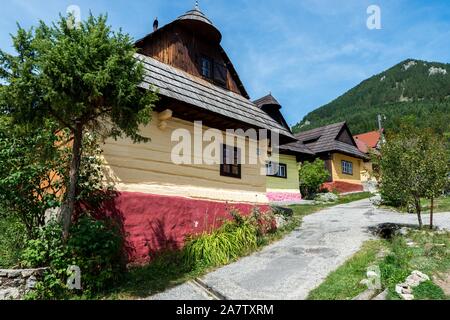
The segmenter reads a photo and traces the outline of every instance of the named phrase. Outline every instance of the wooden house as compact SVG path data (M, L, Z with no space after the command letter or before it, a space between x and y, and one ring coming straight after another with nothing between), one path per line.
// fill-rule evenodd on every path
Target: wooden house
M124 228L128 235L131 261L146 262L151 254L162 249L182 247L186 236L213 229L219 225L221 220L229 218L229 210L234 207L247 214L256 204L264 210L268 209L267 180L264 163L248 161L241 164L235 157L231 163L205 164L205 155L193 149L186 151L192 159L192 163L175 164L172 157L175 144L173 134L180 129L194 139L202 139L202 133L196 132L194 121L202 121L202 129L214 129L224 136L227 129L263 129L278 132L280 144L296 141L284 119L276 119L278 113L266 112L262 106L252 102L232 63L220 44L223 35L197 7L159 29L155 26L154 31L135 43L139 53L135 56L143 63L146 74L143 89L157 90L160 98L154 109L153 119L150 125L141 129L141 134L152 139L147 143L134 144L128 139L108 140L103 147L105 164L109 179L115 183L118 194L111 209L123 218ZM295 164L291 161L292 157L281 159L289 165L287 175L294 177ZM219 156L224 160L231 152L225 142ZM248 149L254 139L246 137L244 149ZM247 151L249 159L259 156ZM296 189L293 183L289 188Z
M363 191L363 186L361 180L361 169L365 162L369 160L368 156L359 150L356 143L351 134L346 122L342 122L299 133L295 137L299 141L287 144L284 148L296 148L305 154L309 153L313 157L317 157L325 161L326 167L330 173L329 181L323 186L331 191L335 190L342 193L344 192Z

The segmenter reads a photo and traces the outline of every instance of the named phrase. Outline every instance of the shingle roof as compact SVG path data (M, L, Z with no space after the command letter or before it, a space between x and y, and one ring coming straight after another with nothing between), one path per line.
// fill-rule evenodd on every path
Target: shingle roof
M359 150L355 145L337 140L339 134L343 128L347 128L346 122L341 122L330 125L299 133L300 134L295 135L298 141L283 146L283 147L300 148L298 149L305 148L314 154L318 154L326 152L340 152L360 158L367 159L367 156Z
M169 65L147 56L136 54L136 58L143 63L146 74L142 87L148 89L153 86L158 90L160 94L215 113L228 118L237 120L248 124L253 127L271 130L278 129L280 134L290 138L294 138L291 132L278 123L249 100L242 96L233 92L224 89Z
M179 20L196 20L204 22L213 26L213 24L210 19L207 18L199 9L195 8L186 12L186 13L176 19Z
M294 143L285 144L280 146L279 148L282 154L282 151L289 151L302 154L311 155L315 155L315 153L310 149L306 146L300 143Z
M273 94L269 94L265 96L254 101L252 102L259 107L261 107L265 105L274 105L281 106L279 102L271 95Z

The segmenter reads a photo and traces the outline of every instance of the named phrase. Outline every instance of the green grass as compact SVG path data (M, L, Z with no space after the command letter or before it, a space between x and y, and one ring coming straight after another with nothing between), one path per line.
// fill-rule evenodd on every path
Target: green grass
M366 241L361 250L335 271L330 274L322 284L310 293L309 299L324 299L328 300L345 299L350 299L364 291L366 287L358 283L365 278L367 268L375 263L380 269L383 289L388 288L388 299L396 300L400 298L395 291L395 285L405 281L406 277L410 275L413 270L418 270L430 276L440 273L450 273L450 233L442 234L425 230L412 231L405 237L396 237L390 241L380 240ZM445 299L445 295L439 287L430 281L422 284L414 289L415 298L420 300L429 299ZM376 259L377 254L381 249L388 253L381 261ZM414 242L416 246L407 246L408 241Z
M360 193L356 193L339 196L338 200L335 202L325 203L313 204L309 204L293 205L289 207L294 210L294 216L300 218L300 219L305 216L327 208L342 204L344 204L369 198L373 195L369 192L362 192Z
M365 199L370 198L373 194L369 192L361 192L357 193L354 193L341 196L339 196L338 203L339 204L344 204L356 201Z
M438 213L441 212L450 212L450 197L448 196L446 197L442 197L435 200L435 203L434 212ZM421 204L425 214L430 212L430 200L426 199L422 199Z
M449 212L450 212L450 196L444 196L446 197L441 197L434 200L434 213ZM426 199L421 199L421 201L422 213L425 214L430 213L430 200ZM393 206L382 205L382 207L402 212L407 212L407 208L405 207L391 207Z
M376 257L379 251L386 246L383 240L379 240L377 241L371 241L367 242L363 245L362 249L335 271L330 274L321 285L309 293L308 300L350 300L367 289L368 288L360 284L360 281L366 277L367 267L378 263L380 259Z
M189 266L184 263L183 252L170 252L162 255L147 266L134 268L128 271L124 276L122 281L112 289L97 297L100 299L127 299L144 298L185 282L201 276L221 266L217 263L215 266L199 263ZM236 255L227 262L234 261L241 257L261 249L265 246L281 239L286 235L301 225L303 217L329 207L339 204L346 203L370 197L370 193L360 193L347 195L340 197L338 202L326 204L304 205L299 205L291 206L294 212L294 214L290 222L282 228L273 233L270 233L263 237L258 237L257 247L249 248L249 250L243 250L240 255Z
M420 284L420 285L413 289L413 296L414 294L416 300L443 300L447 299L442 289L431 281L427 281Z

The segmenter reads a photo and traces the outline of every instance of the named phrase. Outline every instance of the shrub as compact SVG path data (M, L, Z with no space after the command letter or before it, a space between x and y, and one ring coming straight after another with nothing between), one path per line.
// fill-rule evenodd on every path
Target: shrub
M25 229L23 225L17 217L13 216L2 216L0 213L0 268L11 268L15 266L19 263L21 254L25 240Z
M67 244L70 254L74 261L81 269L85 290L89 290L95 292L102 289L117 280L119 276L125 261L122 257L122 252L123 244L118 229L109 221L103 221L97 220L87 217L83 217L72 227L70 237Z
M49 299L63 297L70 294L65 284L69 275L67 270L69 266L75 265L80 267L81 273L82 293L88 296L114 283L120 275L122 264L121 255L122 241L115 228L106 221L98 221L86 216L81 218L72 228L69 239L64 243L61 236L62 228L59 223L53 222L40 230L36 239L28 241L22 256L22 263L24 267L48 267L49 269L45 274L43 280L37 285L36 292L30 297L37 299Z
M329 176L329 173L325 166L324 160L317 159L313 162L304 162L301 166L299 170L299 174L300 188L302 195L307 198L313 198L314 194L318 192L322 184L326 182Z

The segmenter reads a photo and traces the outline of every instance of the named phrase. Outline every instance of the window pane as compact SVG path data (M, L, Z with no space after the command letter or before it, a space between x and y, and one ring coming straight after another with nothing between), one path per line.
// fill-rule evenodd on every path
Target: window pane
M204 77L211 78L211 61L207 58L203 57L205 58L202 58L201 66L202 68L202 74Z

